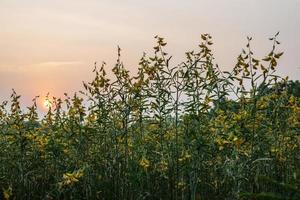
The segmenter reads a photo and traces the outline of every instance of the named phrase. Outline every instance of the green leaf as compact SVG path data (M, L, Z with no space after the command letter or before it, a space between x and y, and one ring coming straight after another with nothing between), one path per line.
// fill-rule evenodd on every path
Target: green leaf
M269 56L267 58L266 56L263 60L262 58L263 61L268 61L266 62L271 61L272 58Z
M278 59L285 53L283 52L277 54L275 54L274 57Z

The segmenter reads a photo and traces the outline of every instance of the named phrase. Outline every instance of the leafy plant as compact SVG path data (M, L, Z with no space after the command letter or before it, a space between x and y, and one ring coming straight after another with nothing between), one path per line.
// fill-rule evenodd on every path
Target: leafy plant
M172 58L165 50L166 43L164 38L157 36L153 54L148 56L145 52L140 60L137 74L133 75L124 66L121 59L121 49L118 47L118 60L109 73L108 66L103 62L100 66L95 62L93 79L83 83L83 90L71 96L67 94L62 98L47 96L49 103L49 109L46 115L40 118L37 111L37 97L33 99L33 105L24 110L20 104L20 95L13 91L10 100L0 104L0 184L2 198L9 199L238 199L245 198L260 199L264 198L291 199L299 198L299 181L293 173L300 168L300 138L299 134L300 122L300 99L297 91L298 84L275 74L282 52L277 51L278 41L278 34L271 38L272 47L269 53L261 59L255 57L251 45L252 38L248 37L245 49L238 55L236 64L231 71L223 71L215 62L211 48L213 44L210 34L202 34L198 50L194 50L186 53L186 60L176 65L172 65Z

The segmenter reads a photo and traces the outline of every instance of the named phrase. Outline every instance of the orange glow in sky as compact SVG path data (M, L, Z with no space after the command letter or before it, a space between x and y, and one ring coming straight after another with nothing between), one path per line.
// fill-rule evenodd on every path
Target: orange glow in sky
M49 92L52 96L63 97L64 92L71 94L76 91L82 89L82 81L89 81L92 77L93 62L107 61L109 70L113 66L117 56L117 44L122 48L122 60L127 68L133 73L137 71L137 65L143 52L153 53L154 35L159 35L166 38L168 45L166 50L173 56L173 64L179 64L185 57L185 52L196 49L202 33L210 33L214 41L213 52L217 62L222 69L227 70L232 69L236 61L237 56L245 45L247 36L252 36L254 40L252 44L255 56L261 57L271 50L271 44L268 38L274 35L277 31L281 32L279 38L282 44L279 48L285 52L279 64L278 74L288 75L291 79L300 79L300 63L299 58L300 36L300 0L228 0L224 1L196 0L177 1L171 0L154 0L150 1L130 0L100 0L63 0L45 0L41 1L31 0L22 1L18 0L0 0L0 101L8 99L13 87L22 97L22 102L28 105L33 97L37 95L44 96Z

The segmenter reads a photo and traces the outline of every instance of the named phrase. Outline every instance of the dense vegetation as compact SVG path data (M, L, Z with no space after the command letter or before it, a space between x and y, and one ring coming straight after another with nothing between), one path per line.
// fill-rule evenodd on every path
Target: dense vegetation
M158 37L153 56L144 55L140 61L137 75L133 76L125 69L120 58L120 49L118 49L118 58L116 64L112 69L113 78L108 79L106 63L99 66L95 64L95 79L83 84L84 90L70 98L66 93L65 99L51 98L52 104L48 112L41 120L38 116L36 99L33 100L33 105L24 111L20 105L20 96L13 91L10 102L3 102L0 106L0 179L1 198L8 199L244 199L300 199L300 179L296 172L300 166L300 113L299 82L289 81L274 74L279 59L283 53L277 51L278 41L277 34L271 39L272 45L271 51L262 59L256 59L251 48L252 38L248 38L246 47L237 58L237 62L231 72L223 71L215 63L211 48L212 42L210 34L202 34L199 50L186 53L186 60L178 65L171 67L171 57L164 50L165 42L163 38Z

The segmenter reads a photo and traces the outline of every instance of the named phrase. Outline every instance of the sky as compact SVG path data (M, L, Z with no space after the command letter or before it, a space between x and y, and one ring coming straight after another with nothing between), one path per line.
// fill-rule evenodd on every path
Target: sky
M300 75L300 22L300 0L185 0L153 0L149 1L141 0L0 0L0 100L8 100L13 87L21 96L23 104L28 106L35 95L45 96L49 92L52 96L62 97L64 92L72 94L82 88L82 81L89 81L93 76L92 71L95 60L100 63L104 61L108 63L108 71L114 65L117 55L117 46L122 47L122 59L125 65L132 73L136 72L138 62L144 51L151 55L155 41L154 36L158 35L164 37L168 43L166 49L174 58L172 63L176 64L184 59L184 53L197 48L202 33L210 33L214 41L213 50L216 63L224 70L232 69L240 52L245 45L247 36L253 36L252 46L256 57L261 58L270 51L272 44L268 39L280 30L279 40L281 44L279 49L285 52L279 63L278 73L293 79L299 79Z

